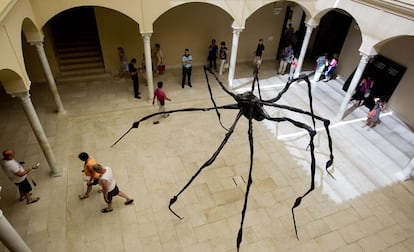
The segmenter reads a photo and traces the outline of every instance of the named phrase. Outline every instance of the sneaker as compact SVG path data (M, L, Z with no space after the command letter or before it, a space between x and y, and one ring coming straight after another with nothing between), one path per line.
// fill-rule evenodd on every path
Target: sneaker
M133 203L134 200L132 199L130 199L124 202L125 205L129 205Z
M112 209L104 208L102 210L101 208L101 213L106 213L111 212L114 210L111 208Z

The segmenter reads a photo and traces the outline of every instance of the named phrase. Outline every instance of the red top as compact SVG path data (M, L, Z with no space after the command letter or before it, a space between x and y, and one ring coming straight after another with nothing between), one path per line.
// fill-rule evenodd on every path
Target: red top
M154 96L156 96L157 100L160 101L160 102L165 100L166 96L165 92L162 89L158 88L154 91Z

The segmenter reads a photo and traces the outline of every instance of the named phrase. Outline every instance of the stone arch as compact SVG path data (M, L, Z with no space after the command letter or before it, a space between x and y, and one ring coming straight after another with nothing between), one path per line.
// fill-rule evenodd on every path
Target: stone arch
M154 30L151 38L152 44L160 43L167 66L181 66L180 57L184 52L184 48L189 48L193 56L193 64L196 65L204 64L207 57L209 43L212 39L216 39L218 45L221 41L225 41L229 46L232 38L231 30L231 26L234 19L226 10L214 4L199 2L192 2L190 3L180 4L168 10L158 17L153 24ZM201 12L215 18L213 18L207 22L199 16ZM187 17L185 18L176 18L178 17Z
M412 98L414 95L414 89L411 81L414 79L414 75L412 59L414 58L414 52L413 48L414 40L414 36L410 35L401 35L399 36L391 36L381 41L374 45L374 49L378 52L379 56L384 57L405 68L406 70L399 81L389 101L388 107L394 111L401 118L410 125L414 125L414 114L411 112L414 105L414 101ZM391 65L392 69L384 69L385 74L399 75L393 69L400 70L395 65ZM383 85L390 85L389 81ZM384 82L387 78L383 78Z
M121 13L126 16L127 16L139 24L143 23L142 22L142 8L130 8L129 3L120 4L120 2L112 1L97 1L92 4L80 4L82 3L73 4L74 2L66 1L64 3L60 3L54 4L54 2L48 3L49 7L49 11L41 12L42 16L38 16L38 20L41 28L51 19L60 13L73 8L80 7L100 7L108 9ZM39 2L37 7L33 2L34 8L42 8L43 2Z
M277 58L280 50L286 44L281 40L285 41L284 36L285 28L287 25L287 17L292 13L294 9L301 10L301 12L295 12L293 19L295 19L295 30L301 31L303 36L305 32L305 26L303 17L309 18L311 16L309 10L302 4L292 1L284 2L286 1L278 1L274 2L269 2L265 4L258 5L248 10L249 12L245 21L245 27L242 38L240 42L239 59L244 60L252 57L252 52L256 47L259 38L263 38L265 46L265 50L264 59L273 59Z
M172 12L170 11L176 11L178 7L179 8L185 7L186 5L199 4L205 4L205 5L210 7L214 7L220 10L221 11L223 11L228 15L234 20L236 20L234 13L229 6L230 5L222 5L218 4L208 1L192 1L190 2L185 2L179 3L175 5L172 7L165 5L165 8L158 8L152 13L154 13L152 17L148 17L151 24L153 24L157 22L162 16L169 15L167 14ZM141 32L152 32L152 30L150 31L146 31L147 27L144 27L144 31Z
M44 36L43 35L42 31L39 29L38 28L30 18L25 18L23 21L22 26L22 30L28 42L37 41L43 41Z
M0 72L0 83L3 87L6 92L6 93L10 94L27 91L27 89L24 81L21 76L14 71L10 69L1 69Z

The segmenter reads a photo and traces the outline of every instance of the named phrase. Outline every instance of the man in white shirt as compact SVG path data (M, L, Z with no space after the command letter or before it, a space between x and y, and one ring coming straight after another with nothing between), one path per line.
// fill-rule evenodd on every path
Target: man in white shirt
M25 171L21 164L14 159L15 153L12 149L7 149L2 152L3 158L1 161L1 165L4 171L7 175L10 180L18 186L20 194L20 201L26 199L27 204L36 203L40 198L38 197L32 198L31 195L32 188L30 184L27 179L27 174L33 170L38 168L36 165L26 170Z
M118 189L116 182L113 175L112 169L109 167L103 167L99 164L96 164L92 166L93 170L98 173L101 174L99 181L102 187L104 200L108 205L106 208L101 209L101 212L104 213L110 212L113 210L112 205L112 198L117 195L118 195L126 199L127 200L123 203L126 205L132 204L134 200L126 195L126 194Z

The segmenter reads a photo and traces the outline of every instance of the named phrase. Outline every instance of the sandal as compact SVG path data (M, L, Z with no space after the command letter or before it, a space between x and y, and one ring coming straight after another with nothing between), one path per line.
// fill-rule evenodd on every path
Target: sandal
M112 210L114 209L103 208L102 210L101 208L101 213L106 213L114 211Z
M31 204L36 202L40 200L40 198L38 197L34 198L31 198L28 202L27 200L27 204Z
M26 196L25 195L21 195L19 201L22 201L26 199ZM33 196L32 195L32 193L29 193L29 197Z
M130 199L124 202L126 203L123 204L127 205L131 205L129 204L133 203L134 200L132 199Z
M89 197L88 195L79 195L79 199L81 200L85 199Z

